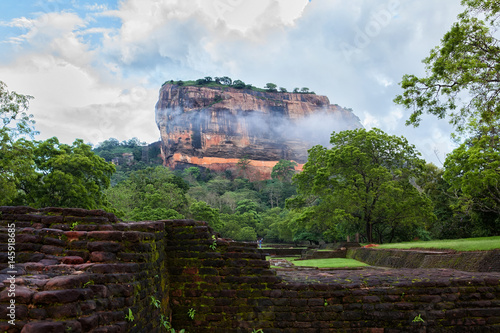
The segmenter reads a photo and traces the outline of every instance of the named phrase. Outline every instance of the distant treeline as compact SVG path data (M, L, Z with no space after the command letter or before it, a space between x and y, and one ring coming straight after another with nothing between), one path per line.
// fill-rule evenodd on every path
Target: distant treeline
M283 87L279 87L273 83L267 83L264 88L257 88L251 84L247 84L241 80L233 80L227 76L219 77L213 77L208 76L200 79L184 81L180 80L176 81L173 80L167 81L163 84L173 84L181 86L196 86L219 87L229 87L237 89L246 89L255 91L268 92L277 92L286 93L289 91ZM315 94L314 92L309 90L309 88L305 87L300 88L296 87L291 92L295 93L310 94Z

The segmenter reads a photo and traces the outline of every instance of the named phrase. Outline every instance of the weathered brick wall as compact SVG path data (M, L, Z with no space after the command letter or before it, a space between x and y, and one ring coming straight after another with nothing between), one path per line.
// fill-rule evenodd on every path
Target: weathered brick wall
M347 257L362 261L371 265L377 266L397 268L441 268L445 267L460 270L474 272L500 272L500 250L484 251L476 251L453 253L446 253L446 251L428 251L424 250L418 251L413 251L393 249L359 248L353 248L348 250Z
M265 293L269 298L274 319L271 327L263 331L267 333L290 332L315 333L320 332L468 332L500 332L500 296L498 279L476 279L472 282L463 280L455 281L408 281L391 287L383 286L344 283L312 284L307 285L302 283L280 285L277 289Z
M500 332L500 273L456 273L452 270L431 270L427 271L405 270L397 271L378 269L343 272L342 276L334 271L318 271L310 274L306 273L299 279L280 278L253 244L218 240L214 243L212 230L202 222L180 220L167 223L166 227L168 235L167 258L169 274L174 327L185 328L189 333L204 332L225 333L248 332L260 329L265 333L384 332ZM301 272L287 272L294 278ZM192 319L189 315L190 310L195 312Z
M114 215L98 210L92 210L51 208L36 210L26 207L0 207L0 332L142 332L159 331L160 316L169 314L169 298L164 245L164 222L119 223ZM14 269L9 267L8 244L8 226L15 225L15 248ZM8 307L13 298L9 294L11 284L8 278L15 274L15 326L8 323L10 311ZM161 302L160 309L151 304L151 295ZM127 321L125 317L131 309L135 321Z
M270 311L268 297L264 296L265 290L271 290L280 280L276 275L275 271L270 269L269 264L265 259L265 255L256 249L256 244L241 243L212 238L213 232L204 222L198 222L190 220L180 220L167 223L166 228L168 234L167 263L171 283L170 287L172 301L173 321L174 327L185 328L189 333L200 332L251 332L250 328L267 327L269 322L273 320L273 315ZM195 311L192 318L188 315L191 309Z
M190 220L120 223L113 215L100 211L52 208L37 210L25 207L0 207L0 317L0 332L166 332L160 325L160 318L171 318L173 327L192 333L202 332L235 333L262 329L264 333L385 332L500 332L500 273L455 273L451 270L403 271L378 269L353 271L279 272L270 268L263 254L252 244L214 238L214 233L205 223ZM16 314L15 326L8 325L9 283L8 226L13 223L16 228L15 288ZM134 317L133 321L125 320L130 308ZM152 303L151 295L160 302L157 307Z

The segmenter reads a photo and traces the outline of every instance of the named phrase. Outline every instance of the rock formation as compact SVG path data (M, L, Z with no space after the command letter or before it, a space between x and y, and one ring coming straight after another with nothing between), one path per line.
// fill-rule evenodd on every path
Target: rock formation
M164 164L172 168L184 168L190 166L198 166L218 171L230 170L238 172L237 163L243 159L247 161L248 168L244 168L247 177L253 179L268 179L273 167L281 158L298 162L298 170L307 160L307 150L315 144L328 144L331 132L362 127L359 120L351 111L330 103L327 97L313 94L258 91L249 89L237 89L226 86L187 86L167 83L162 86L156 108L156 121L160 131Z

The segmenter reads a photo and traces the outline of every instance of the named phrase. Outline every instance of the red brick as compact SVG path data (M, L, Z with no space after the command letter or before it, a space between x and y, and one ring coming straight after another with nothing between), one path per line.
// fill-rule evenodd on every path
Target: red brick
M82 264L84 263L84 259L78 256L65 256L67 257L63 257L61 260L63 264L68 264L73 265L78 264Z
M31 322L24 325L22 332L25 333L64 333L65 331L64 325L60 322L41 321L39 322Z

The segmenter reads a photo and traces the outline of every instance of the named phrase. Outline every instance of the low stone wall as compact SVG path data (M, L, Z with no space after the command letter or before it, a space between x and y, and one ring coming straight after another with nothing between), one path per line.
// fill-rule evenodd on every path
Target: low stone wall
M348 249L347 257L364 262L370 265L377 266L397 268L450 268L464 271L477 272L500 272L500 250L451 253L447 253L439 251L431 251L421 250L417 251L367 248L357 248L353 249Z
M280 257L283 256L300 256L308 250L306 248L302 249L298 248L267 248L265 249L261 249L261 252L268 255Z
M169 297L164 244L164 222L119 223L114 215L98 210L48 208L37 210L27 207L0 207L0 292L0 332L150 332L160 328L160 315L169 316ZM151 295L161 303L159 309L151 304ZM9 234L14 234L15 243L9 241ZM134 320L126 320L130 310ZM9 252L16 252L14 257ZM13 312L11 303L15 305Z
M302 259L316 259L337 258L346 258L347 252L347 250L343 249L345 250L324 250L320 251L316 250L310 250L306 252L306 253L302 255Z

